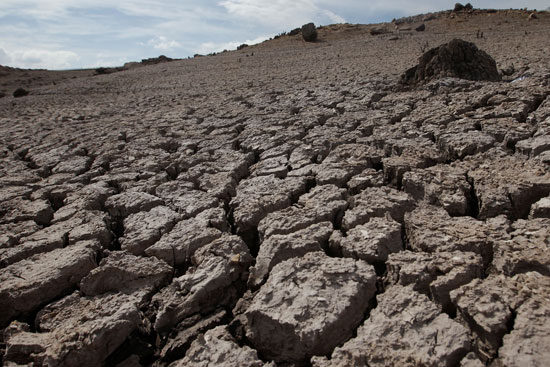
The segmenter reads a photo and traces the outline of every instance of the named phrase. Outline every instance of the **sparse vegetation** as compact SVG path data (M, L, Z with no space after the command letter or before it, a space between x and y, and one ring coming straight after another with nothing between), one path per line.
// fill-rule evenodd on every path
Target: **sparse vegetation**
M95 69L96 75L103 75L108 74L110 73L108 69L104 67L100 67Z
M17 98L27 96L29 93L29 91L28 91L23 88L17 88L13 93L13 97Z

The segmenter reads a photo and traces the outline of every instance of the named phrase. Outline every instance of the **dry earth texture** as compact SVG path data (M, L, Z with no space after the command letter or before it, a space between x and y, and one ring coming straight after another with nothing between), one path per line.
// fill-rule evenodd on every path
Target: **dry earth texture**
M299 35L285 36L234 52L133 68L103 76L90 71L62 72L3 70L2 79L7 95L0 99L1 158L0 199L0 318L2 363L6 366L303 366L326 367L361 366L548 366L550 349L550 14L543 12L466 10L425 15L377 25L337 25L319 28L317 42L305 43ZM457 38L469 41L496 60L499 81L469 81L414 68L406 85L402 78L424 52ZM17 99L10 95L16 87L25 87L31 94Z

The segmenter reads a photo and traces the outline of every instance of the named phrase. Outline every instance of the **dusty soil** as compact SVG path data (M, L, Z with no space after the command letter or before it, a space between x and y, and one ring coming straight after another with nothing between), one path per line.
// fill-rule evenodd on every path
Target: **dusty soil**
M528 11L492 11L445 12L374 25L336 25L319 28L317 43L304 43L299 35L283 37L237 51L135 68L100 76L91 70L60 72L2 69L1 84L7 95L0 99L0 316L2 364L7 365L93 366L102 365L137 366L546 366L550 348L550 13L540 12L530 21ZM491 82L441 78L411 89L399 85L400 76L427 50L456 38L472 42L495 59L504 80ZM30 95L15 99L10 94L20 86L30 91ZM425 32L414 31L424 22Z

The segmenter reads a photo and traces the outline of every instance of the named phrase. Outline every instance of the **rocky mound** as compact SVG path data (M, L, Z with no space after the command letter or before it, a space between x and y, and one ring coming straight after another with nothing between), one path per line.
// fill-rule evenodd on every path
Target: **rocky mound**
M453 39L452 41L430 50L425 53L420 57L418 65L406 71L401 80L401 84L415 85L413 84L425 83L431 80L443 77L454 77L462 79L473 80L498 81L501 77L497 69L495 60L485 52L481 50L473 43L458 39Z

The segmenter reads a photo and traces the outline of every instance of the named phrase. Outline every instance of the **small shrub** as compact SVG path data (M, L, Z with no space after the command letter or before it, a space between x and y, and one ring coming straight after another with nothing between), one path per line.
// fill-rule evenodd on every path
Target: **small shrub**
M13 97L17 98L25 96L27 96L29 93L30 92L22 88L17 88L13 93Z
M288 31L288 35L292 36L297 35L301 33L301 28L296 28L294 29L289 32Z
M108 72L110 71L106 68L104 67L100 67L95 69L96 75L102 75L110 73Z

